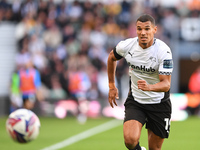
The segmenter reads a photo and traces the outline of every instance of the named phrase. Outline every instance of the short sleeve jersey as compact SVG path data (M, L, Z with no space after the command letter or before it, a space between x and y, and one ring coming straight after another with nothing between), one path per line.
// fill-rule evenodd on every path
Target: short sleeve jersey
M161 81L159 79L159 74L162 75L171 75L173 68L172 54L170 48L162 41L158 39L154 39L154 43L149 47L145 49L143 49L139 44L138 39L136 36L135 38L131 38L124 41L119 42L114 51L116 58L119 58L124 57L126 60L129 66L129 72L131 83L130 88L133 98L138 102L144 104L152 104L159 103L162 101L169 99L169 91L167 92L163 92L143 91L139 89L138 90L137 81L140 80L144 80L149 84L155 84Z

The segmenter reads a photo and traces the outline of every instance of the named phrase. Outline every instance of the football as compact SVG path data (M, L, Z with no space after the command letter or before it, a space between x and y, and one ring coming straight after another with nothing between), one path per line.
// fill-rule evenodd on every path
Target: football
M39 134L40 128L40 121L38 117L35 113L30 110L24 109L18 109L16 110L10 114L6 122L6 129L11 138L15 141L21 143L27 143L37 138Z

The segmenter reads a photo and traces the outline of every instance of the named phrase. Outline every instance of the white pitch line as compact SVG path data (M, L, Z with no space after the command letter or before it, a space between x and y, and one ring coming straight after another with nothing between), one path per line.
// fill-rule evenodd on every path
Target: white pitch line
M99 133L101 133L108 130L116 127L122 124L121 121L115 119L113 120L112 120L103 124L90 129L83 132L79 134L73 136L63 141L48 147L41 149L42 150L57 150L61 148L66 147L72 144L82 140L90 137Z

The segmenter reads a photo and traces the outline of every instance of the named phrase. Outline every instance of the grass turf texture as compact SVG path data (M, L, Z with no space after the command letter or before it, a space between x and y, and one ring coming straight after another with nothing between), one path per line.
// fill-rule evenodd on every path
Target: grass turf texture
M41 124L41 128L39 136L36 140L29 143L24 144L20 144L13 141L8 135L5 128L5 123L7 118L1 116L0 121L0 150L39 150L57 143L80 133L94 127L109 121L113 118L109 118L89 119L84 125L80 125L75 118L71 118L69 117L61 120L56 118L50 118L40 117ZM200 118L196 117L189 117L187 120L178 122L171 122L171 130L169 139L165 139L162 150L174 150L179 149L183 150L194 149L199 149L200 145L199 138L200 140ZM120 150L126 150L123 140L123 132L122 134L123 126L121 125L104 132L95 135L63 148L60 150ZM147 132L145 128L143 128L140 143L143 146L147 148Z

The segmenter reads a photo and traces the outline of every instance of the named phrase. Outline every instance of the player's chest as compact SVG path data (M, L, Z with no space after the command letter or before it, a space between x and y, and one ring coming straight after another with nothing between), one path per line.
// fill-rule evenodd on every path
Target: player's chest
M133 49L129 51L128 51L125 57L126 60L130 67L134 70L140 70L150 72L153 70L158 70L159 64L156 52L155 51L150 49L151 50L144 50L142 51L137 49Z

